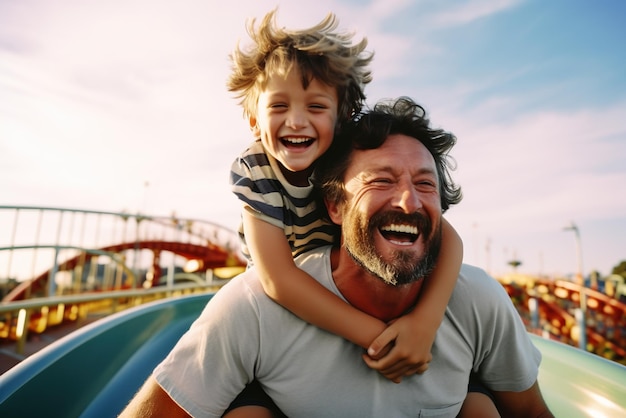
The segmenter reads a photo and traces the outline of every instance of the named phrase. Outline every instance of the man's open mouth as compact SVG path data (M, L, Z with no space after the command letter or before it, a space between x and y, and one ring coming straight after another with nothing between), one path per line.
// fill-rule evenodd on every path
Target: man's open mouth
M378 229L383 237L393 243L399 245L411 245L419 238L419 232L417 226L409 224L401 224L394 223L390 224L384 225Z

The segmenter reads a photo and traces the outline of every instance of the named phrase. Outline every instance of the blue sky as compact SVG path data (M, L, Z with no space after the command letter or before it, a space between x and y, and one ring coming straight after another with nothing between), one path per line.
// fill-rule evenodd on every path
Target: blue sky
M464 238L466 260L501 275L511 270L506 261L516 258L522 261L521 272L563 275L576 271L575 235L562 229L574 221L581 232L584 271L598 270L604 274L626 257L626 121L626 26L626 3L621 1L551 0L468 0L292 1L246 0L234 2L189 0L172 1L0 0L0 205L41 205L117 211L133 211L207 219L235 229L240 207L227 186L229 164L251 139L239 106L223 87L229 68L227 56L238 40L246 44L245 22L279 5L278 21L286 27L311 26L331 11L339 17L341 28L369 39L369 49L375 52L372 83L365 89L370 104L379 99L407 95L424 105L435 125L455 133L459 141L452 153L459 166L453 175L464 191L464 200L445 215Z

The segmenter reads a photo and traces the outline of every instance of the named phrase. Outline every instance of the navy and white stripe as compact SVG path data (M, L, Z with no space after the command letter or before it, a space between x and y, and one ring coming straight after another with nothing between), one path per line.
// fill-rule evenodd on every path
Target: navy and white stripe
M232 164L230 180L232 190L239 199L252 210L261 219L283 229L292 251L294 257L313 248L333 243L333 239L336 227L326 219L325 212L316 199L313 192L313 186L299 187L289 184L283 176L276 160L266 154L260 141L256 141ZM238 230L242 241L242 251L249 257L242 224Z

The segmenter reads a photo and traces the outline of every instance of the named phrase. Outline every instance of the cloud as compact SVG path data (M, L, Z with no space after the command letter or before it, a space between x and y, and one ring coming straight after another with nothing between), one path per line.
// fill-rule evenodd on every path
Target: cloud
M492 238L495 246L534 252L531 241L522 245L523 239L554 243L564 240L560 228L566 221L595 222L600 218L623 219L626 203L619 192L625 182L622 157L626 154L623 122L626 106L622 92L623 76L599 77L579 69L586 58L566 36L546 50L539 47L547 35L540 29L558 26L559 13L542 13L542 25L517 27L525 35L515 37L515 51L509 51L509 26L517 16L511 13L522 1L412 2L408 0L377 0L357 5L351 1L242 1L231 7L204 0L165 1L25 0L0 3L0 188L5 203L135 211L149 204L150 212L210 219L234 228L239 219L239 205L227 186L229 164L251 139L239 106L223 85L229 70L228 55L239 39L246 44L245 19L261 16L278 5L278 23L299 28L315 24L332 10L340 19L340 28L368 38L374 52L373 81L365 90L370 103L380 98L409 95L425 105L435 125L453 131L460 140L453 152L460 168L453 174L466 191L464 201L449 214L470 244L477 231ZM591 22L576 31L585 40L611 50L594 37L597 32ZM467 23L479 21L481 31L465 31ZM605 64L601 56L593 57L598 69ZM531 2L524 4L524 13L533 13ZM567 23L576 24L573 13Z
M434 26L440 26L444 27L461 25L473 22L475 20L487 18L493 15L513 8L525 0L466 0L460 7L456 1L444 5L440 11L434 13L430 20Z
M448 216L465 238L470 262L478 263L480 250L475 250L490 238L499 254L492 254L494 263L498 255L501 272L507 258L513 257L512 251L517 250L517 257L523 257L528 271L538 272L545 268L552 274L558 271L556 260L567 258L569 240L562 232L562 227L573 221L586 228L586 253L591 268L602 269L605 273L620 260L620 250L608 241L608 237L601 237L593 231L611 219L617 229L626 210L626 201L620 192L626 179L621 161L626 153L626 128L620 120L626 109L626 103L585 108L573 112L539 109L506 120L497 120L497 108L490 102L471 110L462 118L456 118L454 131L460 141L452 153L458 164L458 170L453 175L463 188L464 198L458 208L453 208ZM538 262L540 252L544 261Z

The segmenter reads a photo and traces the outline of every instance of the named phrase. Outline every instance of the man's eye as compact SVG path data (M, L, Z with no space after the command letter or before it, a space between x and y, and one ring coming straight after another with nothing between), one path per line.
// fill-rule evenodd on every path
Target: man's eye
M423 188L436 188L436 184L434 182L430 181L420 181L415 183L416 187Z
M371 181L372 184L390 184L391 182L391 180L387 178L376 178Z

